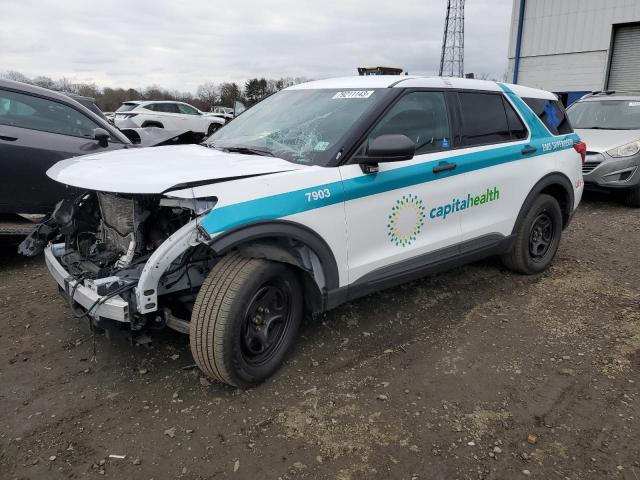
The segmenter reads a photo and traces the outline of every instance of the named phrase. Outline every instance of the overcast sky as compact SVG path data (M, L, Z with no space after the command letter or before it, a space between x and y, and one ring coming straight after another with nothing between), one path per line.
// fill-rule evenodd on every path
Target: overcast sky
M74 81L94 82L101 86L140 88L154 84L167 88L193 92L202 82L243 81L251 77L303 76L315 79L356 74L356 66L373 65L399 66L413 74L437 74L444 24L446 0L315 0L172 0L0 0L2 27L0 31L0 70L18 70L28 76L68 77ZM465 13L465 71L489 73L501 78L507 64L507 51L512 0L468 0Z

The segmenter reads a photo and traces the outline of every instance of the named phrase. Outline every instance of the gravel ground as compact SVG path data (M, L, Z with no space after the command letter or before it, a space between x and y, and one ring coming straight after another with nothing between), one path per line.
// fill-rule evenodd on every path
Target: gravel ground
M588 196L565 235L553 267L542 275L525 277L506 272L495 258L369 296L343 306L303 326L299 342L283 369L261 387L244 392L206 381L194 367L186 337L170 331L154 334L152 348L130 345L124 335L96 338L97 361L92 361L92 338L86 326L71 318L40 258L24 260L7 247L0 250L0 379L0 479L116 478L157 479L269 478L396 479L640 479L640 211L629 209L602 197Z

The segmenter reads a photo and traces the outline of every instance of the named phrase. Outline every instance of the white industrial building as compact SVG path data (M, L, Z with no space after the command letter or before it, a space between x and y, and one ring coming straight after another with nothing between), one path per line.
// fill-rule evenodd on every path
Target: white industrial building
M569 103L587 92L601 90L640 90L640 0L513 0L513 6L509 53L508 82L540 88L558 93Z

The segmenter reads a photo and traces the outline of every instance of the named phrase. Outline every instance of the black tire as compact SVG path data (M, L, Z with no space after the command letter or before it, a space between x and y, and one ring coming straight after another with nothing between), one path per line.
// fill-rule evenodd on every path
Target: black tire
M213 123L208 127L207 136L208 137L214 134L221 126L222 125L215 123Z
M630 189L625 192L624 202L627 206L635 208L640 208L640 187L637 187Z
M295 340L303 313L303 293L299 281L292 268L282 263L242 257L238 255L230 255L221 259L214 267L205 280L195 301L190 327L190 347L196 363L207 376L236 387L247 388L262 382L279 368ZM270 306L260 311L258 306L273 296L273 303L265 303ZM280 320L275 319L281 310Z
M552 196L545 194L541 194L534 200L527 213L517 228L515 235L515 244L512 250L502 256L502 262L506 267L515 272L528 275L539 273L547 269L555 256L561 239L563 222L561 209L557 200Z

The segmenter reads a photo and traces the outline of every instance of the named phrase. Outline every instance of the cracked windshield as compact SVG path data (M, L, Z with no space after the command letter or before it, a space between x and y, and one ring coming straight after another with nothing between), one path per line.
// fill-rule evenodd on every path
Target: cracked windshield
M329 160L329 153L338 143L345 134L382 95L381 89L360 90L313 89L294 90L282 91L264 100L238 117L223 129L210 137L206 142L208 146L221 149L268 156L273 156L297 163L323 165Z

